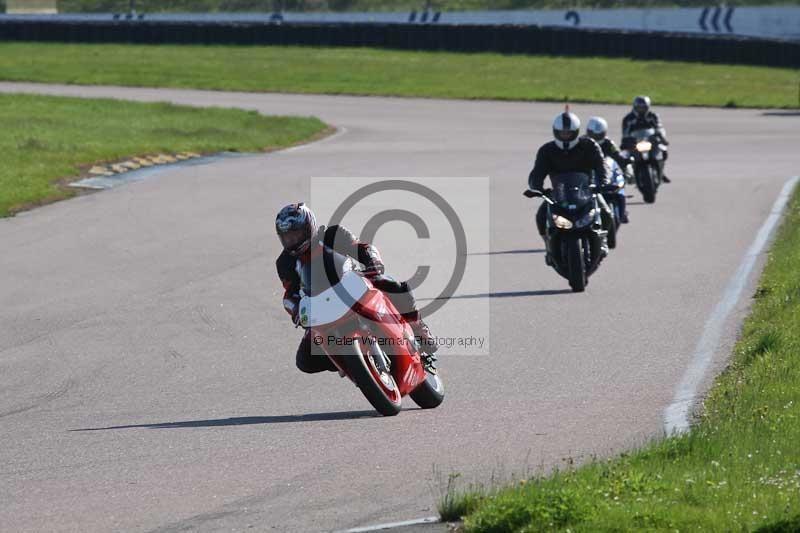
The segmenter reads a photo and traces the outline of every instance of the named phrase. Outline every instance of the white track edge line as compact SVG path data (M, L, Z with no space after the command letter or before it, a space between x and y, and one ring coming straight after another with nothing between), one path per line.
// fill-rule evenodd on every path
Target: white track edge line
M437 516L430 516L432 517L427 517L391 523L380 524L371 526L359 527L342 531L341 533L364 533L389 529L416 525L440 523L440 518Z
M698 388L704 378L705 373L720 342L723 326L728 316L738 302L757 259L768 242L800 177L795 175L786 182L774 203L767 218L760 228L754 241L748 249L740 266L724 291L722 300L717 304L708 320L689 366L676 390L673 401L665 410L665 419L664 426L667 434L686 431L690 428L689 413ZM401 527L441 522L437 516L344 530L342 533L365 533Z
M748 249L739 267L725 289L722 298L716 305L706 323L691 360L680 382L676 388L672 402L664 411L664 429L667 435L684 433L690 429L690 413L699 388L703 381L716 351L718 350L726 321L740 299L759 256L769 242L775 228L782 217L785 208L796 185L800 180L800 176L794 176L786 182L752 243Z

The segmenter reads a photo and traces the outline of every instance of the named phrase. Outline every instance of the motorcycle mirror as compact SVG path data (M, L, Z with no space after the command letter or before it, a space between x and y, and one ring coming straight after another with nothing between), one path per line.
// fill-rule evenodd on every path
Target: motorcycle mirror
M523 192L523 195L528 198L541 197L542 193L539 191L528 189Z

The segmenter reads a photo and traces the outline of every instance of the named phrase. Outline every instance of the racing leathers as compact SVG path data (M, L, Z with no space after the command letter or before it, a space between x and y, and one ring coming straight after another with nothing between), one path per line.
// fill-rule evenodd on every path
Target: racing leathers
M610 138L606 137L602 141L598 143L602 151L604 156L613 158L624 172L624 170L631 162L630 157L623 157L618 147Z
M631 158L623 156L620 150L610 138L606 137L599 143L604 156L612 158L618 164L626 179L629 183L633 179L632 175ZM615 199L619 207L620 215L620 219L622 223L628 223L629 219L627 210L625 193L622 189L619 194L617 194Z
M626 147L626 139L631 137L630 136L633 131L653 128L659 138L660 142L664 145L670 145L666 137L666 132L658 114L652 111L648 111L643 115L638 114L636 111L632 111L623 118L622 125L622 141L623 147ZM664 167L668 156L668 150L663 150L663 163ZM662 178L667 184L671 181L664 172L662 167Z
M669 144L666 139L665 129L657 113L648 110L643 116L634 111L630 111L622 120L622 135L623 139L630 136L631 132L638 130L653 128L660 137L664 145Z
M320 252L320 247L354 259L363 265L363 272L369 277L374 287L384 292L401 315L408 321L419 341L431 353L426 355L431 361L424 361L432 366L435 359L431 356L437 347L427 327L421 319L412 290L406 282L399 282L384 274L385 269L377 248L371 244L360 241L354 234L342 226L336 225L328 227L321 226L309 250L299 256L294 256L283 250L276 262L277 273L284 287L283 305L295 324L299 324L299 309L301 282L300 272L309 265L312 254ZM327 370L336 371L335 365L319 350L313 350L309 330L306 331L296 353L296 366L305 373L315 373Z

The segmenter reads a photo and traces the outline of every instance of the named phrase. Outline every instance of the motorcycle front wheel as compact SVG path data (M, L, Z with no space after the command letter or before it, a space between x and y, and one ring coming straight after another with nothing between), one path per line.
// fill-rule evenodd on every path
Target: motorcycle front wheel
M586 284L586 270L583 250L582 241L578 236L568 238L567 244L567 262L569 270L569 283L573 292L584 292Z
M654 203L656 198L656 177L654 177L654 168L650 165L639 165L636 171L637 173L637 183L642 194L645 203Z
M394 416L400 412L402 405L402 398L398 387L387 365L389 359L377 342L364 342L360 339L356 339L351 353L342 355L341 360L347 373L352 379L372 406L383 416Z

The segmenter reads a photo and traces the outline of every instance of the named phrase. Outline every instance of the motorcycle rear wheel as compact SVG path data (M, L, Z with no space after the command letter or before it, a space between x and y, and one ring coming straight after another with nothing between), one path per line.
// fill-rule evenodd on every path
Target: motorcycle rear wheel
M372 406L383 416L395 416L400 412L402 405L402 399L397 385L390 372L380 369L375 360L379 355L386 357L378 343L369 343L365 345L361 340L355 340L353 353L342 356L341 361L347 373L352 379Z
M443 402L445 395L444 386L440 376L437 374L432 374L426 371L426 380L413 391L409 395L418 406L423 409L429 409L437 407Z

